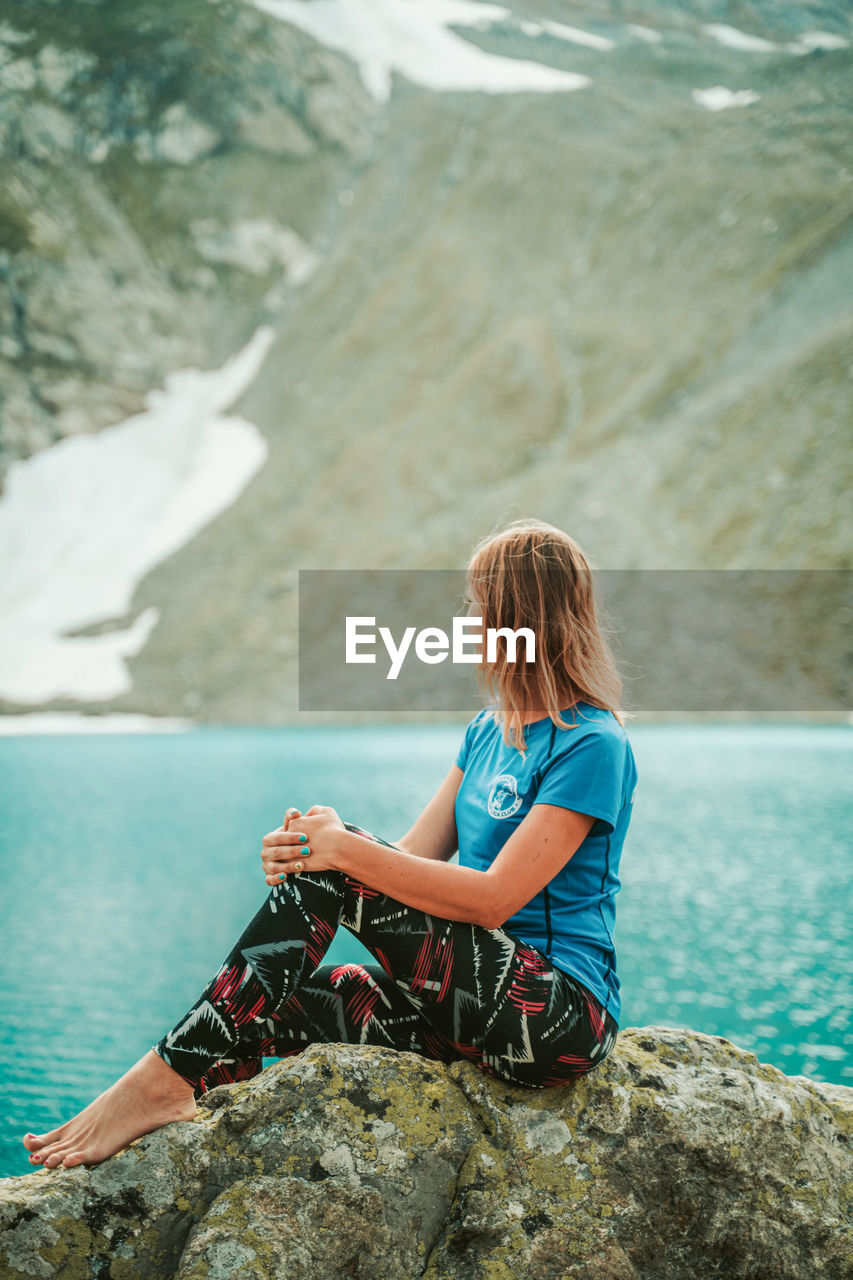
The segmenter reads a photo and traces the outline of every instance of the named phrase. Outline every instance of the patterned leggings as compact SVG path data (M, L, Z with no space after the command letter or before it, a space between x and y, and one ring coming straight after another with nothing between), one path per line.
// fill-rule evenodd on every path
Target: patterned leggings
M609 1054L616 1040L617 1024L583 985L554 966L537 950L501 930L436 918L399 902L339 872L302 873L275 886L201 996L176 1026L151 1048L194 1087L196 1099L215 1085L251 1078L262 1070L262 1057L283 1057L298 1053L312 1042L380 1045L448 1062L468 1058L490 1075L531 1087L558 1086L595 1067ZM339 923L355 935L378 961L378 965L321 965ZM348 822L345 827L384 845L388 842Z

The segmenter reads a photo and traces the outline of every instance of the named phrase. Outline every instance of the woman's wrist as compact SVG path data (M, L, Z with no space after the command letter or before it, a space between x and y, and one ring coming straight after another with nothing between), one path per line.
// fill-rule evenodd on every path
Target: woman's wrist
M336 869L346 874L352 874L354 869L353 853L358 854L353 849L353 843L366 839L342 827L336 834L335 846L333 856Z
M396 859L403 851L355 831L344 829L338 833L333 857L336 869L355 878L369 877L369 883L375 883L375 877L379 868L387 865L388 855L394 855Z

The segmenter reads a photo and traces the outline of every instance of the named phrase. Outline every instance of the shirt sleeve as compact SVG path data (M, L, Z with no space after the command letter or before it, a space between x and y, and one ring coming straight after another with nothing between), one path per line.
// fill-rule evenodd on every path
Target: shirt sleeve
M626 743L613 733L591 733L578 739L546 763L533 804L544 803L559 806L589 815L598 820L597 833L613 833L623 800L626 753Z
M483 713L479 711L469 723L467 727L461 744L456 756L455 762L460 769L465 770L472 740L474 733Z

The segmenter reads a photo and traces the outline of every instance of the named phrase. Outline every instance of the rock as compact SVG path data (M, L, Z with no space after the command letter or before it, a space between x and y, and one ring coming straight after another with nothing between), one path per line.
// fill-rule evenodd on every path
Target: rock
M14 45L22 42L26 42L29 38L29 33L20 31L11 26L7 21L0 21L0 45Z
M343 137L362 155L369 146L376 110L351 59L330 52L293 27L238 0L186 0L178 20L168 6L144 4L131 12L106 0L90 0L58 23L53 5L28 7L19 27L0 19L0 447L0 494L7 465L77 432L106 428L142 408L144 395L181 367L218 367L256 327L260 316L280 311L319 265L307 229L320 226L350 164ZM197 218L224 229L209 251L216 266L245 263L241 278L200 263L188 227ZM312 112L307 96L326 85L328 101Z
M31 60L23 58L8 62L0 68L0 90L22 91L34 88L37 79L35 69Z
M367 1280L422 1276L429 1280L530 1276L542 1280L693 1280L697 1275L726 1274L742 1280L849 1277L853 1240L851 1225L853 1090L785 1075L722 1038L662 1027L622 1030L612 1055L598 1070L559 1090L516 1089L486 1077L470 1063L441 1064L376 1048L312 1046L299 1056L276 1063L253 1080L213 1090L202 1099L196 1121L169 1125L92 1169L43 1171L0 1181L0 1276L80 1277L273 1280L351 1275Z
M49 43L40 50L37 60L40 83L50 95L60 96L77 77L90 75L96 66L97 60L93 55L79 50L63 49Z
M162 160L178 166L190 165L210 153L220 142L219 134L206 123L193 115L184 103L174 103L161 116L159 132L154 137L141 136L137 142L136 151L141 160Z
M259 1177L240 1180L220 1195L189 1238L181 1260L179 1274L183 1280L239 1273L241 1280L261 1280L282 1274L297 1274L301 1280L327 1280L328 1275L347 1274L343 1269L357 1257L360 1274L396 1280L400 1277L421 1274L423 1264L418 1254L416 1238L401 1232L395 1241L386 1219L386 1205L380 1192L370 1186L333 1179L310 1183L300 1178Z
M336 143L344 150L356 154L365 143L365 132L352 108L351 98L332 82L325 82L310 87L306 94L306 117L312 128L327 139Z

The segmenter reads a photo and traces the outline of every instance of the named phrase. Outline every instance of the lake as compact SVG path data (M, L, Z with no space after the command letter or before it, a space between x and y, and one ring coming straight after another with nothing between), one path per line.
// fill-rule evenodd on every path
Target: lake
M288 805L332 804L344 818L393 840L402 836L452 764L464 725L206 729L186 733L0 738L0 854L2 858L0 1033L4 1104L0 1117L0 1176L31 1172L20 1137L56 1126L86 1104L145 1052L193 1003L267 893L260 862L261 837L280 824ZM623 855L616 935L623 1004L621 1027L663 1023L725 1036L788 1073L853 1085L853 979L850 833L853 828L853 729L845 725L706 725L628 724L639 773L634 815ZM339 933L328 959L364 959L359 943Z

